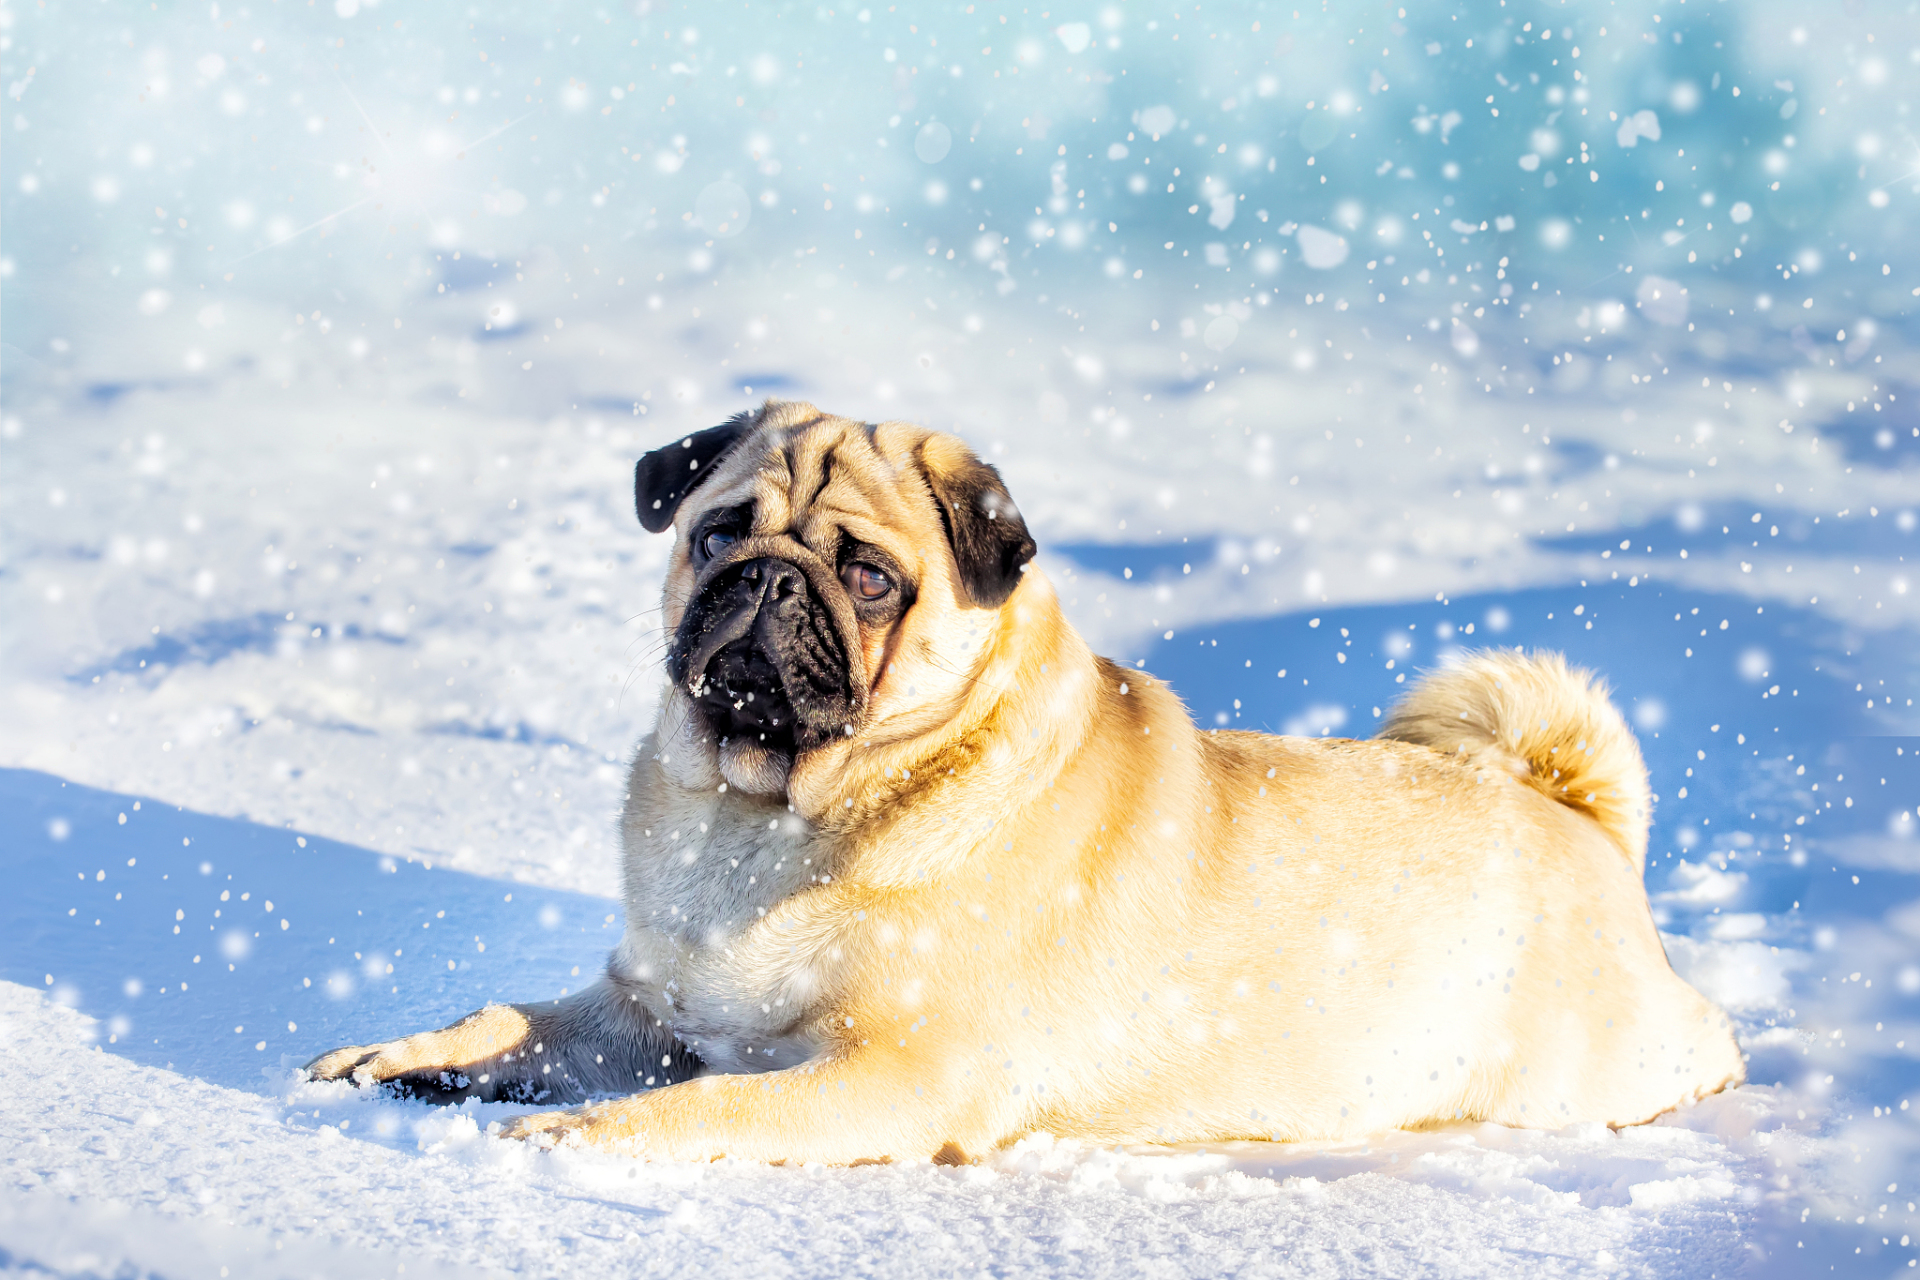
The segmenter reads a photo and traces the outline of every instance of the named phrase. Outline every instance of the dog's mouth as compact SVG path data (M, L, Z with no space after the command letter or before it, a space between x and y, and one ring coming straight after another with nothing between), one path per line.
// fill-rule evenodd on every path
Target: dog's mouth
M791 757L799 743L794 706L773 660L750 638L732 642L716 652L690 693L714 732L722 739L750 741Z
M667 664L670 677L688 693L723 747L731 743L755 745L790 759L851 727L859 712L848 650L830 609L801 567L782 559L764 558L728 566L698 595L680 626Z

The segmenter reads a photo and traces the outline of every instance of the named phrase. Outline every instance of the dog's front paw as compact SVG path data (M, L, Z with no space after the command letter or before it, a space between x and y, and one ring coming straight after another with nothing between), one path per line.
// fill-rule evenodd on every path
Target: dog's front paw
M582 1109L533 1113L515 1117L504 1125L498 1136L504 1139L527 1142L547 1150L565 1143L576 1135L584 1135L589 1123Z
M369 1075L363 1078L360 1071L378 1058L385 1046L346 1046L321 1055L307 1064L302 1070L306 1078L315 1081L327 1081L351 1079L360 1084L374 1083L376 1077Z
M430 1033L380 1045L344 1047L317 1058L304 1069L308 1079L316 1081L347 1080L360 1087L382 1086L399 1096L435 1102L455 1102L472 1095L495 1092L487 1087L492 1082L484 1069L476 1071L468 1064L444 1060L445 1055L434 1053Z
M637 1128L628 1107L617 1102L590 1105L564 1110L533 1113L515 1117L499 1130L500 1138L527 1142L544 1149L566 1146L588 1146L630 1154L641 1154Z
M548 1095L558 1077L544 1055L546 1047L535 1038L533 1058L526 1053L529 1027L526 1019L516 1008L490 1005L449 1028L415 1034L381 1044L344 1047L318 1057L307 1065L304 1072L312 1081L349 1080L362 1087L383 1085L404 1096L445 1103L475 1096L490 1100L499 1097L536 1101Z
M424 1060L417 1046L410 1043L420 1037L409 1037L404 1040L369 1046L347 1046L323 1055L307 1065L305 1071L309 1079L323 1081L346 1079L362 1087L386 1083L434 1065Z

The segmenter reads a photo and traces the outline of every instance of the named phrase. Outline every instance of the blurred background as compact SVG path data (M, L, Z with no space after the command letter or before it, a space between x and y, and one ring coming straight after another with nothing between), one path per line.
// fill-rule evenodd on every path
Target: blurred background
M1881 1173L1911 1164L1920 1005L1915 513L1920 497L1920 380L1913 377L1920 25L1910 5L1695 3L1379 5L486 5L257 0L249 5L0 7L0 399L0 763L558 891L610 894L624 762L657 701L657 589L668 545L636 528L629 479L638 454L773 396L957 431L1003 470L1073 620L1102 651L1170 679L1204 725L1364 736L1409 675L1477 644L1550 644L1603 671L1644 742L1660 798L1648 884L1675 964L1739 1016L1756 1081L1794 1090L1802 1121L1872 1151L1871 1167L1776 1191L1783 1215L1813 1202L1890 1268ZM109 983L73 998L103 1016L127 1003Z

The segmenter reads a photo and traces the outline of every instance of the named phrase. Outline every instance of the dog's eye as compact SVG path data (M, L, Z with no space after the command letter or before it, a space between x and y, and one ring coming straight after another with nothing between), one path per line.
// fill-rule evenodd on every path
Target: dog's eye
M859 599L873 601L883 598L893 589L893 584L886 574L867 564L857 562L848 565L843 572L843 580L851 593Z
M707 533L702 544L704 554L710 559L717 557L738 540L737 535L731 532L718 530Z

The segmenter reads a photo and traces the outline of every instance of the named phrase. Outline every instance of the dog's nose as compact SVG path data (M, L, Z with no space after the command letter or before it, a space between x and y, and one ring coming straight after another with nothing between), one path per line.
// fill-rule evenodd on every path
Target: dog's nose
M758 584L760 598L764 601L779 601L806 592L806 579L798 567L785 560L769 558L748 562L741 570L741 581Z
M806 586L804 576L796 566L784 561L775 561L769 571L770 580L767 587L767 593L772 599L779 600L803 592Z

